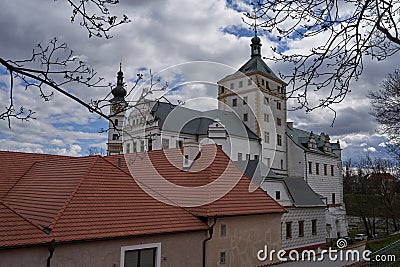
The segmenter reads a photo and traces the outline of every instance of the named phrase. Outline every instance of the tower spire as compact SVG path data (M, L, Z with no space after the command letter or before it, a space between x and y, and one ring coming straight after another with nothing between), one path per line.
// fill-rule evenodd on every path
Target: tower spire
M115 88L111 91L114 97L114 99L123 100L127 93L125 87L124 89L123 75L122 68L122 64L120 61L120 68L117 74L117 84Z
M254 29L254 36L251 40L251 45L250 43L251 49L251 57L253 57L257 56L261 57L261 41L259 37L257 35L257 12L254 4L253 9L253 16L250 18L254 19L254 25L253 23Z

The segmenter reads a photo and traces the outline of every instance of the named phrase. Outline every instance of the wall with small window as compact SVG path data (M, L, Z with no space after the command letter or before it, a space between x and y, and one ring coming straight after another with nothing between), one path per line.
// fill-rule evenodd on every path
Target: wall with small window
M139 257L142 263L150 259L150 264L145 266L151 266L151 255L155 256L156 267L198 266L202 266L202 242L208 235L208 231L202 230L200 231L195 231L172 234L164 234L148 236L139 236L128 238L83 242L78 242L67 244L57 244L55 252L51 260L51 266L105 266L109 267L118 266L132 266L123 264L129 260L135 263ZM46 260L48 256L47 246L43 246L24 248L6 249L0 250L1 266L46 266Z
M207 256L206 261L207 266L256 266L261 263L257 258L257 252L264 247L265 244L268 244L268 249L280 250L281 246L280 233L280 220L281 214L265 214L263 215L231 216L229 217L218 217L215 221L213 238L206 243ZM186 266L201 266L192 264ZM209 223L213 223L212 219ZM256 255L253 257L248 255ZM181 264L178 266L184 266Z
M325 207L312 207L308 208L285 208L289 211L282 216L282 245L283 249L297 248L319 244L324 244L326 240L326 230Z

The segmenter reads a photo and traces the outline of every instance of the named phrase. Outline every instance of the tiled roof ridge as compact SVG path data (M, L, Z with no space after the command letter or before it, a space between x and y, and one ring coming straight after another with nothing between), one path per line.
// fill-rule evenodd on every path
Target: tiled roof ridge
M131 174L127 172L110 161L105 157L102 156L100 157L111 165L117 168L122 172L129 176L135 183L140 183L142 187L143 186L147 188L153 192L161 196L162 198L167 199L172 203L174 203L177 205L173 205L187 212L193 216L197 219L201 221L199 218L199 216L195 214L195 213L184 207L183 207L176 203L171 199L163 195L159 192L154 190L153 188L149 187L145 184L136 179L133 178ZM136 153L138 153L137 151ZM141 190L143 190L142 188ZM152 197L151 195L150 197ZM167 203L166 205L168 205Z
M75 188L71 193L67 199L64 203L63 207L60 209L57 215L49 226L50 229L53 229L57 222L60 218L64 212L75 195L79 189L83 182L90 172L94 166L101 156L97 155L98 156L94 156L94 159L88 168L85 173L80 180L78 184Z
M0 150L0 153L6 153L19 154L26 155L24 154L35 155L52 156L57 157L74 158L78 158L76 157L66 155L52 154L44 153L26 152L16 151L12 151ZM47 160L42 160L38 159L38 161L45 161Z
M42 161L35 161L30 167L26 169L26 170L15 182L3 196L2 198L4 199L8 194L18 183L32 168L34 166L38 163Z
M39 231L44 233L44 228L39 225L35 223L31 220L21 214L12 207L9 205L4 201L0 199L0 203L12 212L30 224L39 230Z

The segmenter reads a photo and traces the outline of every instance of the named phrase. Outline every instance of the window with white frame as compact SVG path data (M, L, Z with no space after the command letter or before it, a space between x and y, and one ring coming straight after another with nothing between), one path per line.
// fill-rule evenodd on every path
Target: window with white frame
M169 141L171 140L162 138L162 148L165 149L169 149Z
M270 133L268 132L264 132L264 142L266 143L270 143Z
M120 267L161 267L161 243L151 243L149 244L145 244L137 245L122 247L121 250Z
M241 88L243 87L243 81L239 81L238 87Z

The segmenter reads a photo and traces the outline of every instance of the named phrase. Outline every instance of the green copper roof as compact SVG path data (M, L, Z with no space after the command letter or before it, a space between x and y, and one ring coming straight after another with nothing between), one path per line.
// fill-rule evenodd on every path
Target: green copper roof
M284 83L267 65L260 56L255 56L251 58L237 71L242 73L247 74L258 71L262 73L272 77L280 81L280 82Z
M231 75L226 76L224 79L229 78L239 77L241 76L250 74L255 72L259 72L276 80L282 83L283 84L287 84L279 78L267 65L263 60L261 56L261 46L260 39L258 36L254 36L251 40L251 58L241 67L240 67L238 71Z

